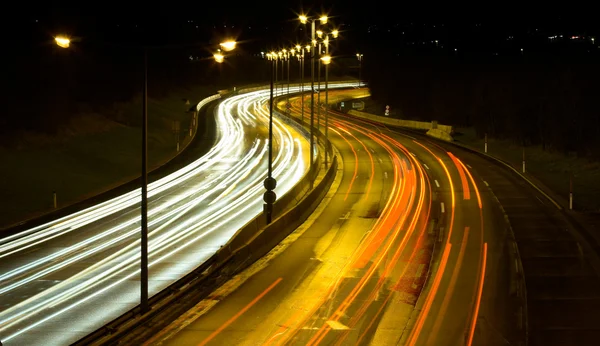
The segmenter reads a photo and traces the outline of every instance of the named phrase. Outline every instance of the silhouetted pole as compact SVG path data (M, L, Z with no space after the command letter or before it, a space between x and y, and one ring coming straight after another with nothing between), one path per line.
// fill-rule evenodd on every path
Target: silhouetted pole
M321 111L320 94L321 88L320 90L321 84L321 58L320 60L321 52L321 43L319 43L318 46L319 51L318 52L318 57L319 57L317 65L318 72L317 75L318 87L317 85L318 90L317 103L317 131L320 131L320 119ZM319 142L318 135L317 137L317 145Z
M274 191L273 191L276 187L276 180L272 176L272 141L273 108L273 102L274 96L273 94L274 84L273 80L276 69L275 63L272 63L271 71L270 96L269 119L269 127L268 160L268 172L267 177L264 182L264 186L266 190L263 197L264 203L264 210L266 218L266 224L270 224L272 220L273 203L274 203L276 199L276 195Z
M314 134L314 74L314 69L315 45L312 43L315 39L315 22L313 19L312 24L311 33L311 103L310 126L310 166L312 169L314 158L314 142L313 138ZM313 183L311 178L311 189Z
M329 63L328 63L326 64L325 65L325 136L327 140L328 138L328 71ZM325 151L325 166L327 169L328 165L328 153L326 149ZM329 56L329 44L326 44L326 56Z
M144 77L142 99L143 110L142 115L142 157L141 192L141 300L140 304L141 308L141 313L143 314L149 311L148 300L148 237L147 202L147 186L148 182L147 177L147 95L147 50L145 47L144 52Z
M303 94L304 89L304 85L303 81L304 77L304 47L302 47L302 54L301 58L300 65L301 87L301 123L303 127L304 125L304 92Z

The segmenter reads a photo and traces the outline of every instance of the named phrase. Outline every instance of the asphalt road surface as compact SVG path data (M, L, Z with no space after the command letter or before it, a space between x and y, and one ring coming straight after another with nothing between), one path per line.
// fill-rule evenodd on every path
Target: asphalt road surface
M5 345L64 345L74 342L139 304L140 296L139 267L140 232L139 189L103 203L40 226L0 239L0 341ZM149 296L157 293L198 266L208 258L242 226L262 211L263 182L267 171L268 91L263 90L234 96L223 101L215 109L217 129L215 145L207 154L179 170L149 184ZM308 140L296 130L274 119L273 173L278 182L276 193L281 196L291 188L308 170Z
M524 339L523 311L516 279L515 259L512 253L510 227L493 192L475 171L471 158L456 154L428 140L331 112L328 121L328 135L342 157L339 174L326 197L311 217L295 232L267 256L236 277L145 343L149 345L266 345L293 344L454 345L475 344L496 345L517 344ZM329 93L330 100L364 94L364 90ZM293 99L293 116L300 116L300 99ZM326 126L322 118L319 126Z

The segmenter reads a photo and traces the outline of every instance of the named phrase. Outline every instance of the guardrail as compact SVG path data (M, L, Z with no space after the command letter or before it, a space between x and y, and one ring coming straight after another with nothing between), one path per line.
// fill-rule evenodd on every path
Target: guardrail
M333 156L332 144L319 132L320 137L332 158L331 164L324 176L314 188L310 189L319 172L320 165L315 163L298 184L274 203L274 215L278 215L269 225L265 225L265 216L261 213L239 230L224 246L192 272L149 299L150 311L142 315L139 305L121 316L75 343L74 345L98 345L115 344L132 333L137 328L168 310L174 304L193 301L190 296L200 300L228 278L238 273L263 256L297 228L316 208L334 180L337 169L337 156ZM278 110L273 114L283 121L299 130L307 137L307 129L296 119L284 116Z
M137 178L112 188L87 199L67 205L61 207L57 209L49 211L19 222L0 228L0 238L11 236L24 230L38 226L47 223L64 216L72 214L87 208L95 204L107 201L129 191L139 187L141 178ZM148 172L149 176L167 168L176 158L182 154L195 137L197 133L198 119L196 120L193 136L182 148L179 153L161 165L153 169ZM210 102L220 98L219 93L208 97L200 101L196 107L197 113Z

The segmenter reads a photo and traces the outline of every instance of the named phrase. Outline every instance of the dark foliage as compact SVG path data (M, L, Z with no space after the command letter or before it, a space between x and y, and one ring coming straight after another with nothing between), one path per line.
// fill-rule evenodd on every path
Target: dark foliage
M591 56L581 55L567 56L555 54L539 55L517 55L510 57L482 57L434 54L425 55L403 54L393 56L381 50L374 50L365 54L364 67L365 74L369 81L373 98L400 110L400 116L407 119L434 120L459 126L474 126L480 136L488 135L499 138L512 139L517 143L527 145L538 144L549 150L557 150L600 158L600 110L597 102L600 91L600 66L597 61L597 55Z

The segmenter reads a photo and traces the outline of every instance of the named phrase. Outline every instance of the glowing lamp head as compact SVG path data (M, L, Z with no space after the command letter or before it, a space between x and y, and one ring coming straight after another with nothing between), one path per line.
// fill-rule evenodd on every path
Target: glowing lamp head
M223 49L225 51L230 51L236 48L236 42L231 40L227 41L220 43L220 45Z
M303 48L299 45L296 45L295 47L296 51L299 51L297 52L301 51L301 48Z
M300 21L302 24L306 24L308 21L308 17L304 15L300 15L299 17Z
M306 45L305 48L307 52L309 52L311 47L310 45Z
M323 34L323 31L319 30L316 31L318 37L321 38L322 38Z
M328 20L328 17L324 15L319 18L319 19L322 25L323 24L327 24Z
M337 30L333 30L332 33L333 38L337 38L339 35L339 31Z
M224 61L224 55L219 52L218 52L214 54L214 58L217 63L223 63Z
M317 40L312 40L312 45L316 47L317 44Z
M64 48L69 48L70 44L70 39L66 37L62 36L59 36L55 37L55 42L59 47Z
M327 55L326 55L322 57L321 56L321 60L323 64L327 65L331 63L331 56Z

